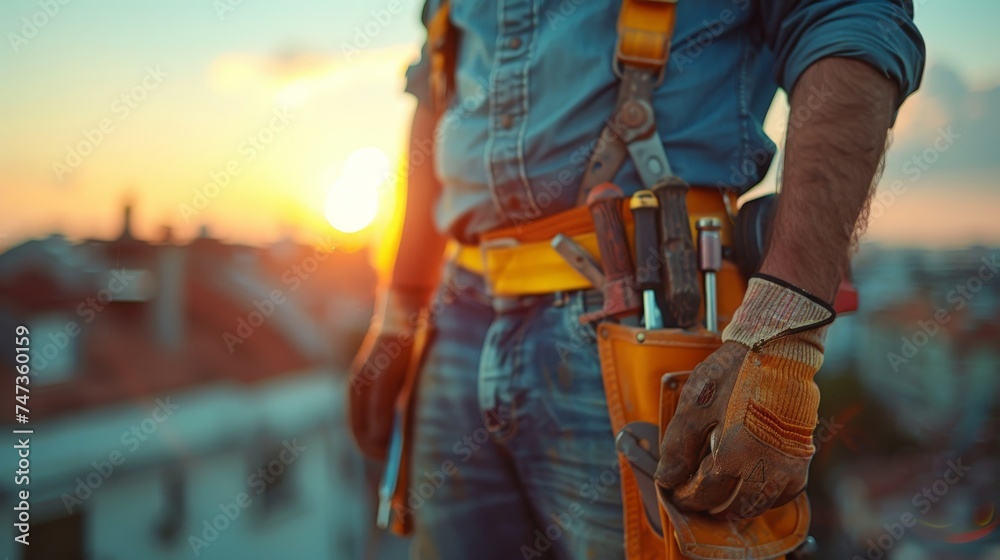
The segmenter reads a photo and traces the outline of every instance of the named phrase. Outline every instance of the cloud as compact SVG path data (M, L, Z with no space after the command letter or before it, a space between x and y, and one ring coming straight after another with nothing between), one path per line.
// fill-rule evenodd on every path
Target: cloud
M321 91L342 87L348 87L351 83L394 82L390 87L402 88L402 75L407 65L414 60L417 54L416 48L411 46L394 46L381 48L371 48L354 55L349 59L339 54L292 49L272 54L230 53L218 57L209 68L208 82L213 91L225 95L241 95L250 90L268 90L284 96L310 96Z
M905 102L900 111L894 133L894 143L887 161L886 178L905 176L908 163L922 157L929 174L943 173L979 176L1000 171L1000 163L996 155L996 132L1000 127L1000 86L984 90L971 90L962 78L950 67L937 64L926 71L922 88ZM941 137L948 134L949 127L955 143L944 152L934 155L929 150L942 146Z

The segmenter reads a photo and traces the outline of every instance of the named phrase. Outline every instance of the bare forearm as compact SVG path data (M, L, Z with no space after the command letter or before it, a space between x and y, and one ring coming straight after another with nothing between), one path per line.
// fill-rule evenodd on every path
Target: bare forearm
M429 295L439 280L441 261L447 239L437 231L433 222L433 210L440 193L440 186L434 173L432 148L435 116L429 108L419 105L414 115L410 138L406 193L406 204L403 228L391 281L393 289L409 292L419 296Z
M780 202L761 272L786 280L828 301L832 301L846 265L859 218L867 207L882 158L898 92L895 84L865 63L849 59L829 58L815 63L800 77L790 97L791 115L787 132Z

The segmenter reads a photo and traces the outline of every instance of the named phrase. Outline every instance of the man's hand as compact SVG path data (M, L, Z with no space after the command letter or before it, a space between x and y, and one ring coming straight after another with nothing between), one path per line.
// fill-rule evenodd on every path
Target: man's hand
M800 78L791 95L791 111L782 174L782 193L761 272L769 276L752 280L740 309L723 334L724 345L694 370L682 393L678 410L665 433L657 477L658 484L673 491L673 500L678 507L724 517L749 518L790 500L805 488L812 453L812 433L816 425L819 395L813 376L821 365L826 326L834 318L830 303L848 262L851 248L861 230L898 98L898 85L865 63L851 59L827 58L812 65Z
M381 302L368 333L350 368L348 403L350 430L359 449L370 458L380 461L386 456L392 431L396 403L405 382L410 366L414 336L420 317L420 308L426 304L426 295L422 293L407 293L396 290L388 292Z
M695 369L682 391L677 412L667 428L661 447L661 459L655 479L662 488L673 490L672 501L681 509L703 512L721 518L752 518L791 500L804 489L814 448L811 436L817 421L819 391L812 379L822 363L826 326L834 319L834 312L826 302L774 278L756 276L751 280L743 303L723 334L724 345Z

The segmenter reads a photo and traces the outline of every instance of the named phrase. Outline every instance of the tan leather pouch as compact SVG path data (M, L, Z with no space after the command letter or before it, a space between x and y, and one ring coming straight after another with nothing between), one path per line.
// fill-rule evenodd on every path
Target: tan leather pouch
M659 424L660 414L661 377L667 372L691 370L722 344L718 336L707 332L693 333L679 329L664 329L651 331L609 323L597 325L597 338L604 384L612 427L616 434L629 422L642 421ZM630 560L662 560L682 557L667 555L663 539L651 526L646 516L637 483L627 460L620 455L621 479L626 557Z
M620 455L626 557L631 560L732 559L768 560L782 558L801 543L808 534L809 508L805 495L754 520L732 524L707 517L679 512L666 500L660 499L660 519L663 529L662 536L652 527L646 515L637 482L626 458ZM627 424L633 422L649 422L659 426L661 439L666 426L676 410L680 392L690 371L722 344L719 335L703 331L687 331L679 329L646 330L605 322L597 327L598 347L611 424L616 435Z

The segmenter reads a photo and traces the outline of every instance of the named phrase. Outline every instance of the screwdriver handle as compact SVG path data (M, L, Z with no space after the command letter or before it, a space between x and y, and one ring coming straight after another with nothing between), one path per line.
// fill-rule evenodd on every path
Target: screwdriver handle
M588 197L588 205L595 227L599 249L607 283L631 277L632 273L632 264L623 221L620 212L620 205L623 195L620 188L610 183L605 183L594 188Z
M700 291L698 286L697 261L692 238L686 201L689 185L679 177L671 176L654 186L654 191L660 204L662 241L661 249L666 268L664 276L669 311L679 327L688 328L696 324L701 300Z
M604 183L594 187L588 196L587 202L594 224L605 277L603 314L618 317L636 313L640 308L640 300L634 284L634 276L628 241L621 213L620 205L624 195L619 187L611 183Z
M659 235L659 203L656 197L650 190L640 190L633 195L630 201L630 209L634 217L635 229L635 259L637 288L641 291L651 290L658 291L662 289L661 257L658 239Z

